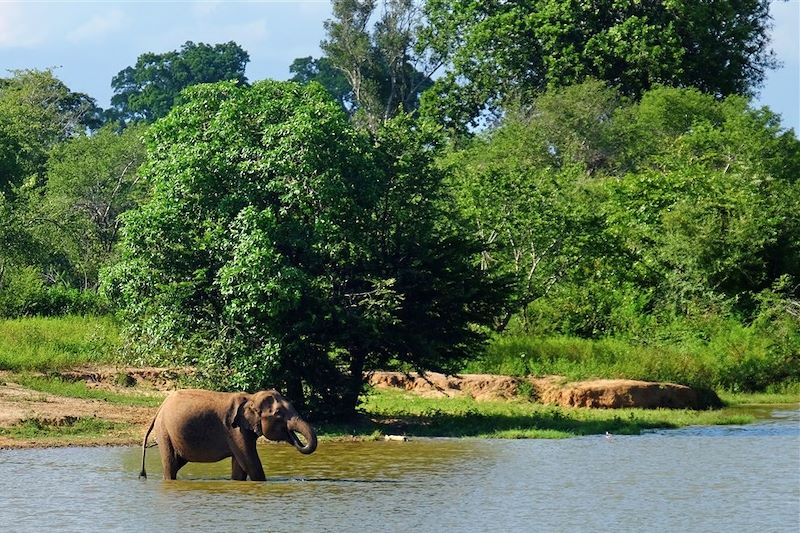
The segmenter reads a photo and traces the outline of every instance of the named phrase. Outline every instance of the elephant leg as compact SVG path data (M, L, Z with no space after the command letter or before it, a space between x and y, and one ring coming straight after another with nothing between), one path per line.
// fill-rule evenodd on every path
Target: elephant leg
M231 480L245 481L247 478L247 473L244 469L238 462L235 457L231 458L232 469Z
M159 446L162 463L163 475L165 480L175 480L179 469L187 463L187 462L184 458L177 455L169 438L165 437L159 442Z
M265 481L266 479L263 467L257 453L255 439L251 441L244 442L239 445L232 446L233 457L232 476L233 479L245 479L248 475L251 481ZM245 477L237 478L237 468L243 470Z

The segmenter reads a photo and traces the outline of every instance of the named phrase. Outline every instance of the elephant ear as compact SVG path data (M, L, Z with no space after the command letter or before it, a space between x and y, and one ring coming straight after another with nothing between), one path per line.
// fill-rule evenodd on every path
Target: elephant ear
M227 413L226 420L226 424L228 427L235 428L242 426L249 427L249 424L244 417L243 413L245 406L249 399L246 395L237 395L232 400Z

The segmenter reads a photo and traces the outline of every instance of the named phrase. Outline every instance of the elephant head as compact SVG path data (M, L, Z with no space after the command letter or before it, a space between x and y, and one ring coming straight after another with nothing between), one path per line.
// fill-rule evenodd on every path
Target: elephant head
M257 435L262 435L269 440L290 442L302 454L312 454L317 448L317 436L312 427L302 419L292 405L274 390L260 392L244 397L237 410L231 426L248 428ZM304 438L305 444L297 437L298 433Z

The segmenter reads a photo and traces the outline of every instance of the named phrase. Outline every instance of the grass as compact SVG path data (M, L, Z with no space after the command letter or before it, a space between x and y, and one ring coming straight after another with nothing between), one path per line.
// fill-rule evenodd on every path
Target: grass
M399 434L422 437L541 438L561 438L606 433L636 435L646 429L682 427L692 425L746 424L753 421L753 416L729 411L654 410L634 409L606 410L549 406L522 400L507 402L476 401L470 398L425 398L408 392L389 390L373 390L365 399L361 407L364 417L351 425L322 425L323 435L336 436L352 435L373 438L388 434Z
M0 321L0 370L21 371L51 371L92 364L104 364L114 362L117 357L120 340L119 328L110 317L87 317L69 316L54 318L36 317L4 320Z
M122 393L101 389L88 387L84 381L71 381L58 377L50 376L42 377L23 373L14 376L14 381L27 388L57 396L86 399L102 400L113 404L134 406L157 407L163 400L163 396L144 395L136 392Z
M67 419L58 423L36 418L24 420L17 424L9 427L0 427L0 436L17 439L32 439L61 440L67 437L81 439L91 439L105 436L111 433L122 431L130 425L122 424L95 418L83 418Z
M548 337L508 336L494 339L484 356L467 364L464 372L502 374L519 376L530 375L561 375L573 380L600 378L622 378L679 383L699 388L737 392L754 392L769 389L793 389L800 380L800 358L789 356L772 347L769 340L748 331L736 330L718 336L708 342L692 341L655 344L641 344L621 339L608 338L593 340L570 337Z
M759 394L721 393L722 398L730 408L712 411L623 409L607 410L548 406L521 399L515 401L479 402L469 398L426 398L402 391L372 390L363 400L360 417L352 423L322 424L319 432L322 439L376 439L388 434L402 434L411 436L512 438L560 438L609 432L615 434L638 434L649 428L675 428L693 425L745 424L754 419L740 407L749 404L772 404L800 402L800 380L792 383L780 383ZM0 321L0 370L14 372L13 380L25 387L56 396L101 400L118 405L157 407L163 399L133 387L127 392L91 388L81 381L71 381L52 374L70 368L119 362L120 336L118 326L108 317L61 317L57 318L31 318ZM559 374L571 379L603 377L626 377L693 384L711 382L725 360L717 360L708 352L692 355L690 348L641 346L614 339L592 341L570 338L504 338L495 342L486 357L469 365L464 371L517 375L536 374ZM0 428L0 435L13 439L73 444L91 442L116 436L119 444L131 433L131 425L114 423L98 418L81 418L59 423L30 419L12 427ZM121 387L131 383L117 382Z

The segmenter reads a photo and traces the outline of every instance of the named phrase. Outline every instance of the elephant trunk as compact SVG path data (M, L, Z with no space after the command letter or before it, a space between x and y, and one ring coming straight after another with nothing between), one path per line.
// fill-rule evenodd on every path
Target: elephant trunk
M288 420L287 425L289 431L290 441L300 453L307 454L311 454L316 450L317 444L317 437L315 432L312 427L298 416L295 416ZM305 446L295 434L295 432L300 433L306 442Z

